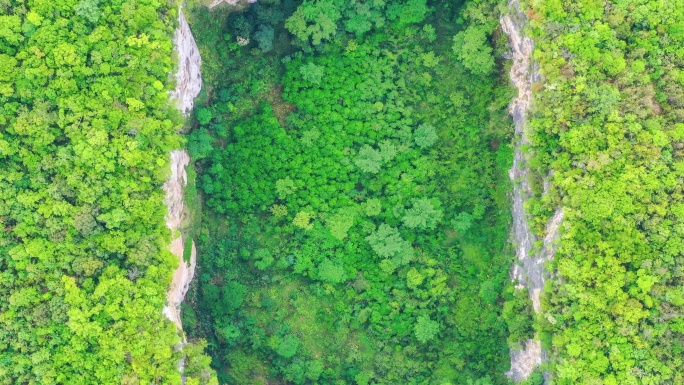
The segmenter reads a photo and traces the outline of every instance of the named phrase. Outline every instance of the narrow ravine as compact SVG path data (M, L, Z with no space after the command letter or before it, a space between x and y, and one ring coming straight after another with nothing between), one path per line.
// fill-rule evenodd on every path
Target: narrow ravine
M513 182L513 201L512 210L513 224L510 236L515 245L517 261L512 267L511 276L520 289L527 288L536 314L542 310L540 298L546 276L545 263L553 258L564 212L561 207L557 210L547 225L542 247L539 251L533 247L538 239L530 227L525 207L527 200L533 196L530 180L531 176L527 156L522 149L530 143L527 127L527 119L532 106L533 98L532 85L541 80L537 65L533 62L534 41L525 34L526 18L522 11L518 0L510 0L508 12L499 19L503 30L508 35L513 63L510 73L511 81L518 91L518 96L512 100L509 109L515 124L514 162L509 174ZM525 379L547 359L538 339L525 340L523 348L511 352L511 370L505 374L516 383Z
M167 318L175 323L182 335L183 341L186 342L180 315L180 308L194 276L196 265L196 247L193 239L186 240L181 233L181 226L185 218L183 189L188 183L185 167L191 162L187 149L170 151L170 167L171 173L163 188L166 193L165 203L168 210L166 218L166 224L172 234L172 241L169 246L170 251L179 259L179 265L175 271L167 295L167 304L163 311ZM176 108L187 118L193 108L195 98L199 95L202 85L201 66L202 62L200 52L182 8L179 11L178 27L175 32L174 41L174 49L178 58L178 68L176 74L176 89L170 94L170 99ZM222 3L236 5L240 0L216 0L207 7L212 8ZM189 261L185 261L184 257L185 245L187 241L192 242ZM250 4L257 0L249 0Z

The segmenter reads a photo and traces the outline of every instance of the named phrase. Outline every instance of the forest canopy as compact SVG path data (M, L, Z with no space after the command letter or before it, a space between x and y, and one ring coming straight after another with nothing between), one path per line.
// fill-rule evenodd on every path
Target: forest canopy
M175 133L183 120L169 106L170 73L174 70L171 38L177 16L176 4L156 1L69 1L36 0L32 1L0 1L0 193L0 329L0 384L125 384L152 383L181 384L177 364L183 355L173 348L180 341L175 326L161 314L171 274L177 263L167 249L169 234L165 227L162 185L168 170L168 150L181 147L181 137ZM210 381L207 358L201 357L201 345L187 347L189 384Z
M198 185L205 203L199 243L199 279L183 321L191 338L205 337L221 383L368 384L506 384L510 346L532 336L530 307L524 295L515 296L508 275L512 256L506 242L509 224L508 175L512 126L506 110L511 97L504 61L494 59L507 44L500 32L496 4L489 2L452 3L415 0L365 2L324 0L292 3L285 1L260 2L241 9L195 7L189 22L200 27L195 35L203 57L205 88L198 101L197 124L187 144L198 171ZM521 314L503 313L503 303ZM466 50L454 50L461 38Z
M531 120L533 139L532 153L540 175L537 186L541 191L542 179L548 176L550 193L530 206L540 228L558 205L565 208L564 232L553 266L558 278L549 285L542 328L546 331L546 347L557 353L554 368L555 384L674 384L683 382L682 361L684 346L682 279L684 272L682 262L682 186L683 178L684 78L680 75L684 61L684 9L676 4L651 1L627 2L573 2L541 1L532 3L528 11L532 35L537 44L536 56L544 81L536 95L536 112Z
M547 361L521 384L671 385L683 383L684 325L684 243L684 9L676 1L524 1L520 10L495 0L262 0L208 8L205 0L185 4L203 61L203 89L188 120L169 101L176 67L172 38L181 4L174 0L0 0L0 297L0 384L416 384L510 385L511 351L519 351L529 339L539 339ZM509 278L515 246L510 240L512 184L509 177L516 139L507 108L514 94L509 83L508 41L499 24L502 12L519 12L534 43L533 99L523 147L533 196L524 206L539 242L528 251L538 253L552 214L564 212L556 253L545 273L546 282L539 313L535 315L527 292ZM198 269L181 312L185 336L161 313L177 259L169 252L162 185L168 176L168 151L185 146L192 158L186 195L199 254Z

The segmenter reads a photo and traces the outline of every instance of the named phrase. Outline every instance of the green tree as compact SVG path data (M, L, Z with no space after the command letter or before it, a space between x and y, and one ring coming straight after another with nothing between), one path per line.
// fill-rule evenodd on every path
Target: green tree
M262 51L266 53L272 51L273 47L274 35L274 31L273 27L266 25L260 25L257 31L254 35L255 40L257 41L259 47Z
M292 222L295 226L301 228L305 230L309 230L313 229L313 223L310 221L315 217L311 213L304 211L299 211L296 215Z
M312 62L308 63L300 67L300 72L304 80L308 82L316 85L320 85L324 74L324 67L317 65Z
M239 282L234 281L230 281L225 283L221 289L221 298L220 305L222 309L231 312L237 310L242 304L244 300L247 293L247 287Z
M312 360L307 362L307 368L305 377L312 381L316 381L319 379L325 368L323 364L320 360Z
M426 315L421 315L423 316L418 317L414 329L415 335L419 342L425 343L431 340L436 336L439 331L439 323L430 319L430 317Z
M392 161L397 155L397 148L389 139L384 141L379 144L380 150L380 157L384 163Z
M310 129L312 130L308 130L302 134L301 141L305 146L309 147L313 146L315 141L320 137L320 131L319 131L315 129Z
M284 200L289 195L293 193L295 190L294 182L289 176L282 179L278 179L275 184L276 190L278 194L279 199Z
M443 211L435 207L431 201L427 199L414 199L412 202L412 207L406 211L402 219L403 224L409 228L413 229L417 228L425 230L430 229L434 229L436 225L440 222L443 216Z
M74 10L77 16L81 16L87 20L91 23L96 24L100 17L99 0L81 0Z
M264 270L271 266L275 259L269 249L262 248L264 249L258 249L254 254L254 259L256 259L255 266L260 270Z
M288 212L288 210L286 206L277 204L273 204L275 205L271 206L270 210L274 217L279 218L287 216Z
M479 296L483 300L485 304L494 305L499 296L501 288L498 280L489 279L491 280L486 280L480 284Z
M474 217L470 214L466 212L461 212L455 216L455 217L451 222L451 224L456 231L461 235L465 235L472 226L474 221Z
M372 198L367 200L367 201L363 203L363 208L365 215L372 217L372 216L376 216L380 214L382 209L382 204L380 199L374 198Z
M188 151L190 155L193 160L200 160L205 158L209 156L213 150L213 146L214 138L209 132L206 128L200 128L192 131L188 137Z
M326 226L332 235L339 240L343 240L347 237L349 229L354 225L354 215L350 213L343 209L343 212L330 216L326 221Z
M336 284L346 281L346 274L343 267L341 263L332 261L326 258L320 264L318 268L318 278L327 283Z
M14 92L14 80L16 76L16 66L18 62L15 58L5 54L0 54L0 95L7 97L11 96Z
M521 385L543 385L544 383L544 378L542 374L538 371L534 371L525 381L521 382Z
M395 228L382 223L378 229L366 238L369 243L378 256L385 258L392 257L398 254L405 247L406 243L401 237L398 230Z
M370 2L350 4L347 5L344 13L344 26L347 31L353 33L358 37L362 36L371 30L375 26L379 28L383 26L385 22L383 11L384 2Z
M225 340L229 346L234 345L241 335L240 329L236 326L232 324L229 324L217 329L216 333L220 336L219 337Z
M429 10L426 0L408 0L404 1L397 1L391 2L388 6L387 15L390 20L397 20L400 25L406 25L414 23L418 23L424 20Z
M290 334L283 338L277 348L276 352L281 356L285 358L291 358L297 353L299 346L300 341L298 337L294 335Z
M373 379L374 375L373 376L374 373L370 371L365 371L363 372L359 372L354 378L355 381L357 385L368 385L371 380Z
M414 268L412 267L407 273L407 286L410 288L415 288L417 287L423 283L425 277L419 272Z
M426 148L431 146L437 141L438 137L435 129L432 125L428 124L422 124L414 131L414 139L417 145L421 148Z
M470 70L473 74L485 76L490 74L493 70L495 64L491 46L488 41L488 36L490 32L486 27L479 25L472 25L467 27L465 31L460 32L453 38L453 51L466 68Z
M213 115L210 109L204 108L200 108L197 113L197 117L198 121L201 125L205 125L211 122Z
M355 163L362 171L375 174L379 172L381 168L383 158L380 152L374 149L368 145L364 145L359 151L359 153L355 161Z
M17 15L0 15L0 37L4 43L10 46L18 46L24 39L21 33L21 27L22 19Z
M305 0L286 21L285 26L291 33L304 42L310 42L315 45L321 44L323 40L329 39L337 32L337 24L342 16L338 5L332 0Z

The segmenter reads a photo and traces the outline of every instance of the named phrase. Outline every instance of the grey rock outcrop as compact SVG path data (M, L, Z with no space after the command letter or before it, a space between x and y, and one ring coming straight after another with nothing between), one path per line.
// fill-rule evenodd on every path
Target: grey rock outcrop
M530 183L530 171L527 157L523 150L524 146L530 144L527 128L527 118L533 102L533 84L541 80L537 64L533 61L534 41L525 35L526 19L520 8L519 0L509 0L509 12L501 17L500 21L503 31L508 35L513 63L510 74L511 81L518 90L518 96L512 100L509 109L515 124L515 138L514 163L509 175L513 182L513 205L512 210L513 222L511 237L516 247L517 261L511 269L511 278L519 284L518 288L527 287L536 314L542 309L540 297L546 276L545 264L554 257L558 237L564 214L563 208L558 208L547 225L541 250L534 249L538 239L529 227L529 217L525 209L526 201L534 195ZM525 379L547 359L547 354L541 347L540 341L533 339L525 341L523 348L511 351L511 370L505 374L516 383Z
M184 258L185 240L181 232L181 228L184 218L184 202L183 190L188 182L187 174L185 168L190 162L190 158L186 150L174 150L169 153L171 174L162 187L166 193L165 203L167 207L166 224L172 235L172 240L169 246L171 253L178 258L179 264L175 270L167 294L167 302L162 313L177 326L182 340L175 349L181 350L187 341L182 326L180 308L194 275L196 264L196 248L192 239L190 260L186 262ZM176 74L176 88L170 94L170 99L184 116L188 116L194 106L194 100L199 94L202 86L201 69L201 57L188 23L181 9L179 9L179 24L174 37L174 49L178 58L178 68ZM185 383L186 379L183 375L185 364L185 358L181 358L178 363L178 369L181 375L181 384Z
M171 97L174 102L177 109L186 116L192 111L194 100L199 94L202 86L201 69L201 57L188 23L181 9L179 13L179 25L175 32L174 41L174 49L178 57L178 69L176 73L176 89L171 92Z
M525 24L524 16L520 12L517 0L513 0L509 2L511 12L503 16L500 21L503 30L509 37L513 64L510 74L511 81L518 90L518 96L512 100L509 109L515 124L515 141L514 162L509 174L514 183L512 212L513 220L512 237L516 245L516 254L518 261L523 265L513 269L513 278L530 288L530 294L534 288L541 288L543 284L542 273L532 255L533 248L537 239L529 227L528 215L525 210L525 203L533 194L530 184L528 163L522 147L530 143L525 129L526 125L527 115L532 103L532 85L538 78L538 73L532 61L532 54L534 47L533 40L525 36L523 31Z
M166 223L174 238L169 246L170 251L179 259L179 265L174 272L173 278L167 294L167 304L163 312L182 332L182 324L180 318L180 307L193 277L196 263L196 249L192 239L190 262L186 262L183 257L186 242L181 233L181 225L184 218L183 188L187 185L187 176L185 168L190 162L190 158L186 150L174 150L169 153L171 174L163 187L166 193L165 203L167 207ZM181 9L179 13L179 25L175 33L174 42L174 49L178 57L178 64L176 89L172 92L171 96L180 112L187 116L193 107L194 100L200 92L202 84L201 72L201 60L199 51L187 21Z
M183 301L194 275L196 263L196 248L192 239L190 261L184 261L185 240L180 232L181 225L184 218L183 189L187 184L187 174L184 168L191 162L188 153L184 150L175 150L170 152L171 164L171 175L162 188L166 191L165 203L168 209L166 223L173 235L173 239L169 247L170 251L179 259L179 264L174 273L167 295L167 304L162 312L175 323L179 330L183 330L180 316L180 306Z

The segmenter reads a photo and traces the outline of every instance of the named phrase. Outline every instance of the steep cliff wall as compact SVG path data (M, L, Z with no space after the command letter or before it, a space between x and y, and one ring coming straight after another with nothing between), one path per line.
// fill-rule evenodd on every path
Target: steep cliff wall
M202 84L201 71L201 59L198 48L186 19L181 9L179 13L179 25L175 33L174 42L174 49L178 56L178 70L176 74L176 89L171 93L171 97L177 109L187 116L192 109L194 100L200 92Z
M512 279L528 289L535 313L540 313L540 297L546 276L545 263L553 258L560 227L564 213L561 207L557 210L547 225L541 249L533 248L538 239L531 231L525 207L527 200L533 196L530 181L530 171L527 157L523 150L524 146L530 144L526 123L533 99L532 85L541 79L538 69L532 58L534 47L534 41L525 35L526 18L520 9L519 0L509 0L509 12L502 16L500 21L503 31L508 35L513 63L510 74L511 81L518 90L518 96L512 100L509 111L515 121L515 140L514 163L509 173L514 185L512 214L513 218L512 239L516 246L517 261L512 268L511 275ZM532 339L525 342L523 349L511 351L511 370L505 374L516 382L526 379L545 359L546 354L541 347L540 341Z
M179 265L175 272L167 294L167 303L163 313L182 330L182 324L180 318L180 307L193 277L196 263L196 249L192 239L190 260L186 262L183 257L186 241L180 232L182 222L184 218L183 189L187 184L187 176L185 168L191 161L186 150L174 150L170 152L171 166L171 174L163 187L166 193L165 203L168 210L166 221L167 227L171 230L173 239L169 247L171 251L179 260ZM184 14L180 10L179 15L179 25L176 31L174 41L175 50L178 56L178 67L176 88L171 94L172 100L176 103L176 107L186 116L192 110L194 99L200 93L202 82L200 70L201 66L201 60L198 49Z
M185 240L180 232L184 217L183 189L188 183L187 174L185 168L190 162L190 158L186 150L174 150L169 153L171 173L163 188L166 193L165 202L167 207L166 224L172 234L172 240L169 246L171 253L179 259L179 265L175 271L167 293L167 303L163 310L163 314L176 325L182 336L184 344L186 341L180 316L180 307L194 275L196 263L196 248L193 240L191 246L191 253L189 262L184 260ZM174 37L174 50L178 56L178 68L176 74L176 89L170 93L170 98L177 108L185 117L192 111L194 100L200 92L202 83L201 72L201 59L198 48L186 19L181 9L179 13L179 24ZM178 363L178 370L182 375L185 365L185 359L181 359ZM184 384L186 380L183 376L182 383ZM177 348L182 349L183 343Z
M192 239L190 261L184 261L185 240L180 232L181 225L184 218L183 189L187 184L187 176L185 168L190 163L190 158L185 150L175 150L170 153L171 161L171 175L163 187L166 192L165 202L168 209L166 220L167 227L171 230L174 238L169 246L170 250L179 260L179 265L175 272L167 294L167 304L164 310L164 314L177 325L178 329L182 331L182 325L180 317L180 306L193 278L196 264L196 248Z
M537 239L529 227L527 214L525 210L525 203L533 194L530 184L530 176L526 158L522 148L529 143L526 127L526 118L532 102L532 84L538 80L538 74L532 60L532 54L534 47L533 40L524 35L525 20L519 9L518 0L513 0L508 3L511 11L501 18L501 25L503 30L509 37L513 63L510 74L511 81L518 90L518 96L512 100L509 109L515 123L515 141L514 162L509 174L514 183L512 215L513 219L512 237L516 245L516 255L521 266L516 264L513 269L512 277L529 288L536 309L538 309L538 291L543 285L542 270L535 259L532 250Z

